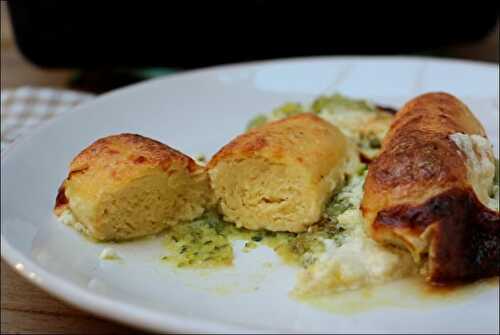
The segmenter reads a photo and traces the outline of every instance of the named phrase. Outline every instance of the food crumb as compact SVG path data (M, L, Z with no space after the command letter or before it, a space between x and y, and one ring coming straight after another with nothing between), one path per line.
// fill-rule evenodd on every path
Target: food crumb
M112 248L110 247L106 247L108 248L103 249L99 257L103 260L116 260L121 259L118 255L116 251Z
M206 160L206 155L202 153L199 153L195 155L194 158L197 163L204 165L206 163L207 159Z
M246 242L242 251L244 252L248 252L257 247L257 244L255 242L251 241L247 242Z

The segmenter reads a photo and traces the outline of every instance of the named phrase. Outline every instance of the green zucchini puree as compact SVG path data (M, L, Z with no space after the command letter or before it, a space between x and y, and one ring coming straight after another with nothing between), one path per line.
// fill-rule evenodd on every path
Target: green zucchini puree
M215 210L208 211L194 221L174 226L167 230L164 242L168 254L161 259L178 267L201 268L211 268L232 266L234 258L233 241L238 240L245 241L242 252L249 252L259 246L264 245L274 250L285 263L306 268L314 263L319 255L325 250L325 240L331 240L338 245L342 243L344 228L339 223L336 217L357 205L351 200L353 189L360 189L366 175L366 165L356 175L346 179L344 186L337 189L325 208L323 218L305 232L297 233L264 231L266 230L253 231L243 228L238 228L233 223L225 222Z

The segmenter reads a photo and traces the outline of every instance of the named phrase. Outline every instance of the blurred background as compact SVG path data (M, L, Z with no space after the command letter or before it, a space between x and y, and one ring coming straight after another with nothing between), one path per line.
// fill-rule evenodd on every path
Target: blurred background
M100 93L141 80L182 70L219 64L286 57L357 54L416 55L469 59L499 63L498 41L499 37L498 6L482 4L426 5L415 2L392 6L391 11L381 10L379 5L356 4L340 8L336 2L229 1L205 2L198 1L152 2L140 7L137 3L120 6L109 2L95 4L73 1L39 1L18 0L1 3L1 88L12 88L23 85L39 85L68 88L95 93Z

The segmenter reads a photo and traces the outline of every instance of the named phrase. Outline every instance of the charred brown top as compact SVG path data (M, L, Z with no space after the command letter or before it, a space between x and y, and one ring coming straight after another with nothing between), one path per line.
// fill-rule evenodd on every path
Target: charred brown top
M59 189L56 199L54 210L58 216L66 208L71 197L66 194L69 189L67 182L83 178L87 180L83 184L89 189L88 194L96 193L107 184L131 179L142 176L142 170L160 168L168 173L175 171L170 167L186 168L189 173L203 172L204 168L196 164L194 160L178 151L160 142L140 135L126 133L108 136L97 140L79 153L70 164L68 176Z
M184 161L190 172L194 171L198 168L196 164L192 159L180 152L158 141L140 135L124 133L122 134L109 136L99 139L83 150L75 157L70 166L70 172L86 169L93 162L97 160L107 160L111 162L118 159L123 164L141 164L147 162L152 165L161 165L167 170L172 161ZM128 161L123 160L124 155L128 156Z
M380 105L376 105L376 108L390 114L395 115L397 113L397 109L389 106Z
M478 201L469 179L466 158L449 136L455 133L486 136L484 129L466 105L451 95L444 93L430 93L419 96L410 101L398 112L384 141L379 157L369 165L369 170L364 187L365 191L361 206L370 235L381 243L400 246L410 251L417 262L421 262L427 269L427 279L432 282L439 283L476 279L498 274L499 252L499 222L498 213L491 210Z
M58 215L66 208L69 202L65 194L65 188L64 181L60 186L58 190L55 203L54 210Z
M407 228L419 235L423 233L429 226L433 226L432 244L429 251L429 260L428 279L435 283L465 282L489 276L500 275L500 214L485 207L477 198L472 189L463 190L454 188L447 191L418 206L402 205L380 211L374 223L374 230L382 226L389 227Z
M463 158L457 154L457 148L455 144L448 140L446 136L437 134L433 136L426 132L415 130L407 133L397 133L394 140L389 143L384 150L385 154L381 155L370 171L378 183L381 188L388 189L398 186L419 184L452 183L466 178L466 171Z

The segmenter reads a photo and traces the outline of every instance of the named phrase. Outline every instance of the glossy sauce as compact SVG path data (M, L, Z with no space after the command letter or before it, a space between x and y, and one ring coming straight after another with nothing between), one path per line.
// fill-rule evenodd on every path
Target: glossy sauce
M318 297L310 298L298 298L298 300L318 309L335 314L350 315L365 312L382 308L415 308L419 309L424 308L428 309L438 307L444 304L455 304L464 302L480 294L494 290L498 293L499 281L499 277L495 277L479 281L471 284L456 286L432 286L426 283L419 277L412 277L383 285Z

